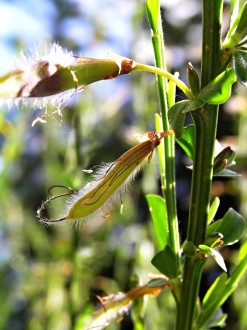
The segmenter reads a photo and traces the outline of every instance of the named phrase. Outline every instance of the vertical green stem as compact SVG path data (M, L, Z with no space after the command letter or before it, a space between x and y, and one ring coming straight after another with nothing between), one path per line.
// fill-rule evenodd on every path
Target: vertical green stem
M70 316L71 328L74 329L79 306L78 305L78 297L76 292L75 294L75 288L78 284L78 255L77 251L79 243L80 234L77 228L73 226L72 231L72 239L70 255L71 264L73 268L71 275L70 281L68 282L69 300L69 308ZM80 118L80 114L77 112L74 113L73 119L75 139L75 163L73 164L75 168L82 167L82 160L83 158L81 154L81 137L82 131Z
M212 105L206 105L200 110L191 113L195 126L195 134L196 140L192 179L191 196L189 217L187 233L187 240L192 242L197 246L204 243L207 224L213 170L214 150L218 117L218 106ZM202 54L201 77L201 88L206 85L221 72L220 59L220 39L222 6L222 0L203 0L203 35ZM203 262L198 259L186 257L184 267L182 288L177 317L177 330L189 330L193 329L193 321L195 309L201 277Z
M162 188L166 199L167 209L167 213L169 229L169 242L176 256L177 268L179 267L179 252L180 248L179 243L179 237L177 215L176 202L175 179L174 152L174 136L168 136L164 142L165 168L160 170L163 171L164 175L162 175ZM165 50L162 31L161 18L159 20L159 27L157 31L153 31L152 40L154 50L156 66L166 71ZM167 113L168 111L168 104L166 90L167 92L167 79L161 76L157 76L157 82L159 97L162 121L163 125L163 130L165 131L169 129L169 125Z

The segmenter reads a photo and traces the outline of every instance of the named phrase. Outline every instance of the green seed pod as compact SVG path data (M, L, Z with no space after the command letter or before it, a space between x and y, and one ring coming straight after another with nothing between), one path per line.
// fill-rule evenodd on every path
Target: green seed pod
M38 216L41 222L47 223L58 222L66 220L83 220L99 215L104 218L108 218L111 207L119 200L121 201L122 194L126 191L128 185L135 176L145 162L146 158L150 162L154 149L159 145L162 138L175 133L170 130L163 132L149 132L143 137L145 141L138 144L127 151L122 155L113 163L102 165L96 175L94 175L94 181L90 182L83 188L76 192L70 189L67 193L59 196L53 196L43 203L37 213ZM65 196L70 195L67 205L66 213L62 218L54 219L49 219L44 216L44 211L49 203L60 196Z
M76 92L84 89L86 85L93 83L100 80L111 79L123 74L130 73L135 64L133 60L111 53L109 59L97 59L75 56L70 52L63 50L61 46L54 44L49 49L47 49L40 55L36 52L25 59L20 67L0 77L0 97L4 99L14 99L15 101L19 99L38 98L47 97L72 90Z

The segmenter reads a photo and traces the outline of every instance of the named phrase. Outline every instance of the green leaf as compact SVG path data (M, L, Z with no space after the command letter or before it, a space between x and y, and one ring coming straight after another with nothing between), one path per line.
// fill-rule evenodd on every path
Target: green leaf
M245 274L247 267L247 255L246 253L236 266L230 277L226 281L223 275L220 275L219 283L213 284L213 287L208 295L206 306L204 305L201 312L198 317L197 322L197 329L206 329L206 325L209 321L214 315L220 307L232 293L235 290L239 280Z
M161 251L156 254L153 258L151 262L159 271L170 278L176 278L177 274L176 263L176 257L173 251L169 245L167 245L164 250Z
M247 13L247 3L245 2L239 11L239 1L235 1L235 2L231 4L231 12L230 27L224 42L222 46L223 51L225 50L228 52L232 53L235 51L235 47L236 47L246 38L247 30L247 25L246 21Z
M247 52L241 51L239 51L234 54L234 68L238 79L241 83L247 87Z
M231 170L227 169L229 167L236 164L235 160L236 156L236 153L232 150L230 146L228 146L220 151L217 155L214 160L213 172L213 176L220 177L237 177L241 175Z
M223 328L225 328L226 324L227 314L223 313L222 308L218 308L211 318L206 323L206 329Z
M241 175L227 168L236 164L235 160L236 156L236 153L228 146L220 151L218 155L215 157L214 161L213 172L213 176L216 177L237 177Z
M230 28L232 27L235 20L239 11L239 0L232 0L230 1L231 5L231 15Z
M240 10L236 22L237 20L236 28L234 32L231 36L230 38L237 44L239 44L245 37L246 39L247 31L247 4L245 1L244 3Z
M202 101L198 99L194 99L196 100L191 100L186 108L186 109L182 112L185 113L197 110L203 107L205 103L205 102Z
M204 244L202 244L198 246L201 252L205 253L206 254L210 254L211 256L212 253L211 248L208 246Z
M223 235L221 233L217 232L213 232L213 233L207 236L205 240L205 245L210 246L212 248L213 248L217 247L222 246L223 242Z
M210 206L209 212L208 215L208 222L207 222L208 224L212 222L217 211L220 204L220 200L219 197L216 196Z
M199 92L198 99L199 99L204 102L210 104L221 104L226 102L229 98L231 94L231 90L232 84L236 81L236 77L233 69L227 69L227 70L223 72L214 79L206 86Z
M227 272L227 269L225 264L224 259L220 253L215 249L211 248L212 252L212 254L211 254L214 258L218 265L226 272Z
M168 229L167 212L165 199L160 196L150 194L146 196L153 224L156 239L157 243L159 249L163 249L166 246L168 238Z
M235 5L236 1L237 0L232 0L230 1L231 3L231 9L232 11ZM240 0L238 0L238 1L239 1Z
M205 104L203 101L197 99L195 100L184 100L176 103L169 109L168 114L169 121L175 133L176 138L181 138L181 137L183 133L184 125L186 114L188 112L194 111L200 108Z
M220 267L226 272L227 272L227 269L223 258L219 252L213 248L210 247L206 245L199 245L199 249L204 253L211 255L213 255L212 256Z
M187 239L183 245L183 252L185 256L192 257L196 255L198 250L192 241L187 241Z
M200 86L199 78L197 73L192 64L189 62L187 66L188 80L189 85L193 95L194 95L196 98L199 92Z
M177 87L174 81L173 80L169 80L167 86L167 91L168 107L170 108L175 104L176 92L176 87ZM178 79L179 77L179 73L177 72L174 73L174 78Z
M217 155L214 160L214 164L213 169L214 174L215 174L222 171L223 169L232 164L235 158L234 152L229 145L227 147L221 150Z
M168 116L171 126L175 133L176 137L181 137L184 126L185 116L184 112L188 106L189 106L190 102L189 100L184 100L174 104L169 110L168 112Z
M247 241L246 239L241 242L241 246L239 251L238 260L237 262L240 262L246 255L247 257Z
M194 143L195 139L194 134L195 136L194 129L194 124L191 124L183 128L182 135L181 137L176 137L176 140L177 142L182 148L186 153L190 159L191 158L193 161L194 153Z
M156 32L158 31L159 21L159 17L160 5L159 0L146 0L146 8L148 21L150 26L152 30Z
M230 178L242 176L240 174L231 170L227 169L223 169L223 170L215 174L212 175L215 177L226 177Z
M214 232L218 232L222 234L223 236L223 246L230 245L234 244L236 242L240 239L244 232L245 231L246 223L245 219L237 212L234 209L230 208L226 213L222 219L216 221L207 227L207 236Z
M151 279L148 283L148 287L152 288L157 287L163 286L169 283L169 280L164 278L153 278L155 279Z
M202 309L207 309L213 302L215 298L215 296L219 297L223 291L224 290L224 286L228 278L227 274L225 273L223 273L219 276L218 276L214 282L210 287L206 293L203 299L202 304Z

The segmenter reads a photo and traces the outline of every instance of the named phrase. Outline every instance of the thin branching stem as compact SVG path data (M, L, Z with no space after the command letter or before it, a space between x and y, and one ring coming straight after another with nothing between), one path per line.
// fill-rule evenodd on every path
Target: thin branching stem
M184 82L177 78L172 74L165 70L160 68L148 65L138 63L137 62L135 66L132 70L132 71L136 70L140 71L144 71L154 73L160 76L162 76L174 82L183 92L189 99L193 99L194 98L192 92Z
M174 136L169 136L164 142L163 158L160 162L162 189L166 202L167 214L163 216L168 218L169 236L169 243L176 257L176 264L177 270L179 269L180 245L179 238L177 214L176 201L175 170L175 140ZM135 63L134 69L137 70L155 73L157 76L157 84L163 129L165 131L170 129L168 118L168 97L167 92L168 80L174 81L177 86L183 90L188 97L193 97L189 89L185 84L170 73L166 69L165 48L163 36L163 32L160 14L159 12L159 22L156 30L152 30L152 40L156 67L137 63ZM161 168L163 164L165 168Z

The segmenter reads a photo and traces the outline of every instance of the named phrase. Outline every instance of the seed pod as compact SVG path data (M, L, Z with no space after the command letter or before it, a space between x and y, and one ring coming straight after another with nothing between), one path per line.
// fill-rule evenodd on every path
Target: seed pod
M86 85L100 80L111 79L120 75L130 73L135 64L133 60L111 53L109 59L96 59L84 57L73 56L72 52L67 51L57 44L53 44L50 48L46 47L42 54L36 51L28 57L23 56L16 70L11 71L0 78L0 94L1 102L7 101L16 103L20 101L24 102L29 99L45 98L70 91L72 94L84 89ZM47 103L40 100L35 102L41 107L45 107ZM59 102L59 98L55 97L57 99L53 103Z
M82 220L96 215L107 216L108 211L116 201L121 200L122 195L126 190L129 183L135 176L145 162L146 158L149 162L152 156L153 150L159 145L162 138L168 135L174 134L173 131L167 131L163 132L148 132L146 136L146 141L140 143L135 146L126 152L113 163L104 165L99 169L94 177L94 180L78 191L77 193L69 192L70 197L67 204L68 206L66 215L58 219L48 219L43 214L49 202L60 196L53 196L41 205L41 206L37 213L41 222L49 223L67 220Z

